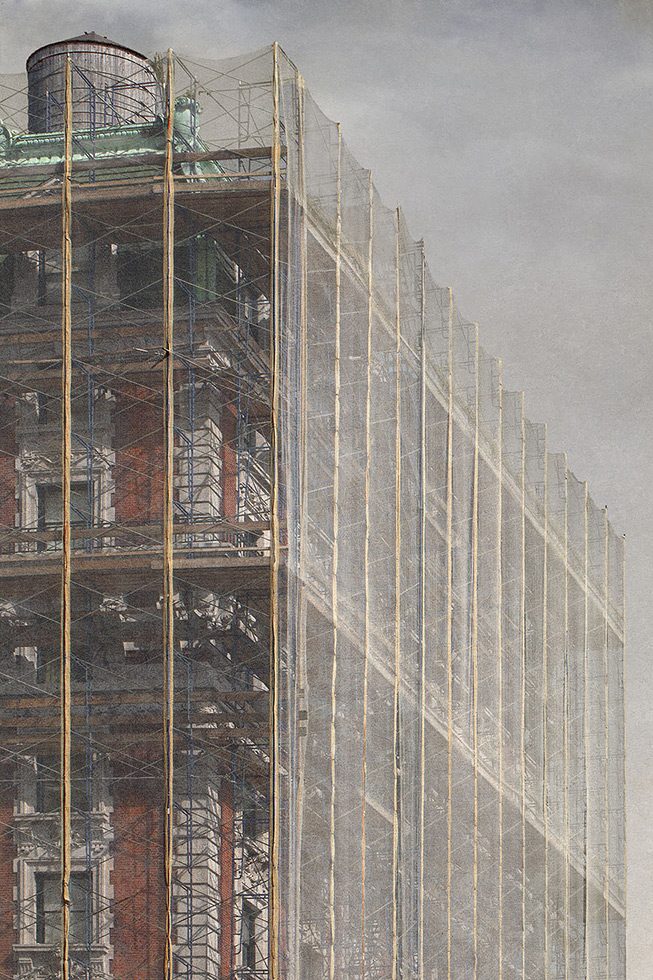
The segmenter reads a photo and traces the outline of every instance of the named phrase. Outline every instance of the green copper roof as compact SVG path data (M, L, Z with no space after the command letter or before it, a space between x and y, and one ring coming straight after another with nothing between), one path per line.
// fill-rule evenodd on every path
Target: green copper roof
M163 119L158 116L152 123L120 125L92 130L86 129L75 130L73 136L73 161L83 161L115 159L117 164L124 159L127 163L129 158L163 151L165 147L165 129ZM63 132L14 134L0 121L0 178L3 170L12 170L17 178L15 171L23 167L55 165L64 161L64 139ZM207 149L193 124L197 116L197 105L187 97L180 97L175 104L174 135L175 148L180 151L193 150L201 152ZM204 162L198 169L207 173L221 171L220 167L212 162Z
M93 131L87 130L75 130L73 141L73 160L103 159L109 157L120 157L136 155L164 149L164 132L162 120L158 119L152 124L115 126ZM14 135L4 126L0 125L0 169L39 164L55 164L63 159L64 149L62 132Z

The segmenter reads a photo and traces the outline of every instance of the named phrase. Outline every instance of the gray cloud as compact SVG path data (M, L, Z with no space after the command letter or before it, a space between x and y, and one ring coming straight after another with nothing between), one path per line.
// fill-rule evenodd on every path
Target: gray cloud
M653 8L648 0L616 0L619 11L627 18L639 26L644 26L649 29L653 29Z

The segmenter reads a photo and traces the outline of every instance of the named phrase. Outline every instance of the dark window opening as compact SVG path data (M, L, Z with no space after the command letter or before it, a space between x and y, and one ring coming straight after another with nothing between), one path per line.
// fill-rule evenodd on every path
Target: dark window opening
M60 808L60 786L57 762L54 758L48 757L44 758L38 757L36 761L36 813L50 813L56 811Z
M59 305L61 301L62 265L62 252L57 250L39 250L37 260L37 305ZM71 268L71 278L72 284L71 303L89 303L89 288L94 258L93 246L78 246L73 250Z
M119 245L117 256L117 279L121 303L136 309L154 309L162 307L162 265L163 257L162 246L152 245Z
M44 814L58 813L61 805L59 770L59 762L56 757L46 756L37 756L35 761L36 777L35 813ZM83 776L71 779L71 803L73 810L85 813L93 810L93 795L91 778Z
M63 513L62 496L62 487L57 484L37 485L38 530L47 530L60 528L62 524ZM85 527L93 525L93 510L92 491L89 495L89 485L85 482L71 483L70 504L70 515L71 525Z
M48 279L46 271L46 264L45 251L41 249L38 253L37 278L37 299L38 305L45 305L47 300L48 286Z
M47 647L39 647L37 651L36 666L36 680L38 684L49 690L58 690L60 683L60 652ZM80 658L73 653L71 657L71 680L75 682L83 682L91 679L91 672L88 657Z
M242 926L242 939L241 943L242 951L242 965L246 968L253 971L256 970L257 964L256 936L257 918L257 911L253 906L246 902L243 903Z
M249 801L243 806L242 817L242 822L243 836L246 840L253 841L257 840L265 826L266 817L265 813L256 801Z
M58 421L59 417L58 409L55 403L55 399L50 395L44 392L37 392L37 417L39 425L47 425Z
M60 661L59 652L48 648L38 647L37 652L36 679L38 684L50 689L54 689L59 682L60 666Z
M14 255L8 254L0 255L0 314L11 312L11 304L15 283L15 267L16 263Z
M61 941L61 873L46 873L36 873L36 940L37 944L54 945ZM87 945L90 940L91 932L90 925L92 913L92 878L90 872L73 872L70 877L70 909L69 930L70 942L74 945Z
M136 643L129 641L124 641L123 646L124 654L126 662L130 664L141 665L148 663L159 655L158 648L154 651L148 646L142 646Z
M198 303L213 303L217 301L233 316L237 315L238 301L237 271L234 263L215 240L200 234L187 243L177 246L175 253L175 265L177 286L176 299L178 303L186 303L191 294Z

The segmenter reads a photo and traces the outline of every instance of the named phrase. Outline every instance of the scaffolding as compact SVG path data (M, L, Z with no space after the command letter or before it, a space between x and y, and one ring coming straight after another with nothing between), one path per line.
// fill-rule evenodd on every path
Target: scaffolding
M269 980L618 980L625 977L623 642L623 542L561 455L548 451L545 427L526 419L522 394L503 390L500 366L479 345L479 330L431 278L422 243L412 239L400 211L387 209L332 122L315 106L296 67L277 46L219 63L156 55L129 78L103 83L68 54L62 87L28 99L24 76L0 78L0 650L0 820L0 977ZM45 132L31 132L29 118L45 120Z

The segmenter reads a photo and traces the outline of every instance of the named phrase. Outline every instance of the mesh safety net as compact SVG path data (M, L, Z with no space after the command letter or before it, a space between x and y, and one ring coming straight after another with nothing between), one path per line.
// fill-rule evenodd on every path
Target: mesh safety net
M326 980L579 980L618 980L625 976L623 541L560 454L548 450L545 427L527 420L522 394L503 390L500 364L480 347L478 325L463 318L449 289L438 286L400 211L388 209L287 56L276 45L225 62L155 55L130 78L90 72L71 57L54 93L32 87L29 109L43 131L30 133L26 77L0 77L0 651L0 976ZM147 90L133 119L126 111Z

